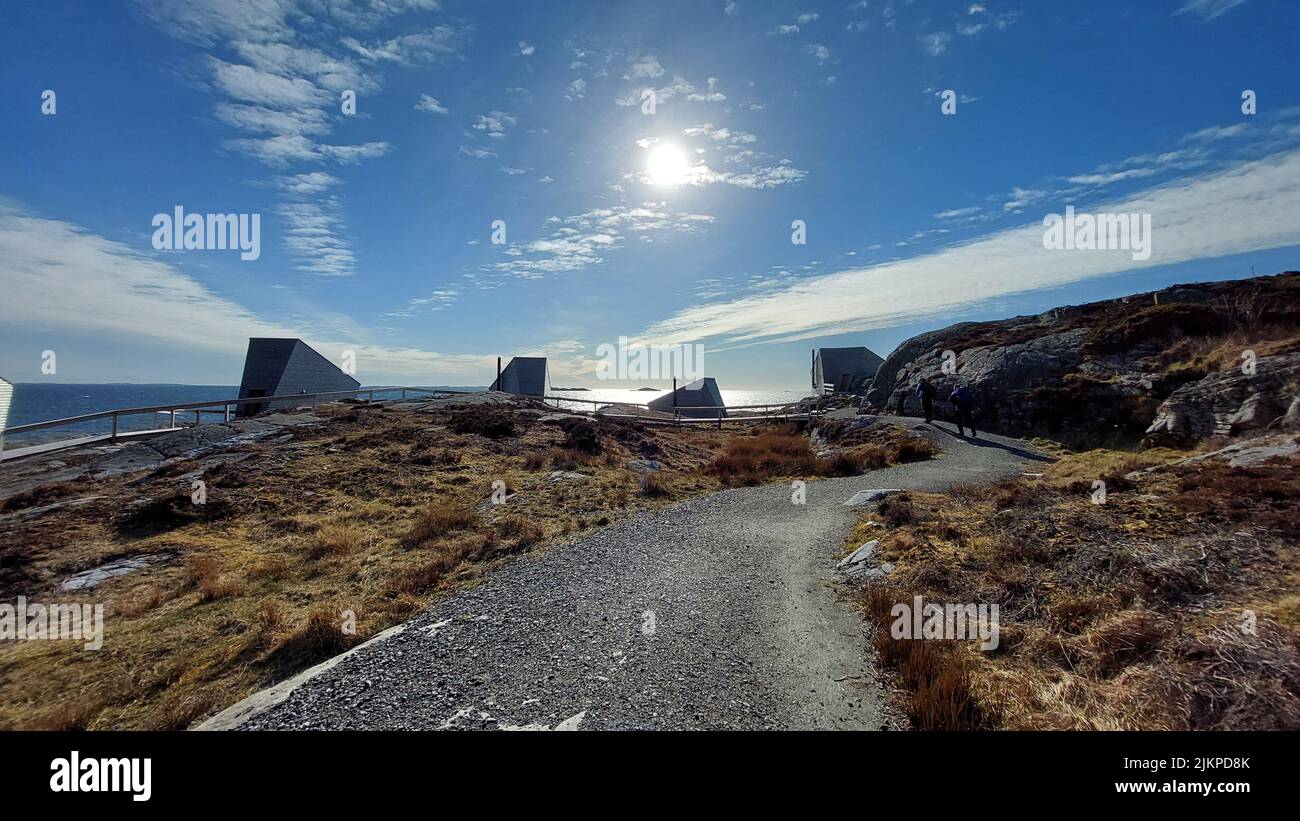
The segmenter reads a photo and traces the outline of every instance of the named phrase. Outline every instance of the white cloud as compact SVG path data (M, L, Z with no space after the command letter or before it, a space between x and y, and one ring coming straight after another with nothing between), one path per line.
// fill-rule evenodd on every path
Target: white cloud
M440 25L432 28L403 35L383 41L364 44L352 37L345 38L341 41L343 45L363 58L375 62L391 62L406 64L435 61L456 56L462 50L463 32L446 25Z
M487 114L479 114L473 126L474 130L485 132L490 138L504 138L506 129L517 125L517 118L505 112L493 110Z
M947 52L950 43L952 39L952 35L947 32L934 32L919 36L919 40L927 54L931 56L940 56Z
M653 78L661 76L665 73L656 56L647 54L637 58L632 62L624 79Z
M943 220L955 219L972 216L981 212L981 208L977 206L948 210L934 214L935 218Z
M1085 174L1068 177L1067 183L1083 185L1109 185L1114 183L1131 179L1150 177L1157 173L1156 169L1148 168L1134 168L1116 172Z
M718 338L729 344L762 344L889 327L952 313L982 301L1133 270L1300 244L1300 224L1291 217L1300 210L1300 150L1292 150L1197 178L1174 181L1089 210L1116 213L1151 213L1153 254L1147 262L1134 261L1128 251L1055 251L1042 248L1043 225L1037 221L915 258L811 278L776 293L687 309L649 327L641 336L643 341L692 342Z
M519 43L519 50L521 55L526 56L530 56L534 54L536 50L535 46L521 40Z
M686 98L691 101L696 101L717 102L727 100L726 95L717 89L718 81L717 77L709 77L707 80L708 91L697 91L689 93Z
M281 191L290 195L301 196L316 195L322 193L329 188L341 184L341 180L325 172L315 171L276 178L276 187Z
M547 221L558 227L547 237L511 247L504 252L510 259L487 266L484 270L498 275L528 279L538 279L548 275L578 270L603 262L606 254L621 247L629 235L652 239L674 233L698 233L715 220L713 216L666 210L661 203L646 203L639 206L616 206L594 210L566 218L553 217Z
M1011 199L1004 203L1003 207L1004 211L1014 211L1023 209L1040 201L1050 195L1048 191L1037 189L1026 189L1016 186L1009 195Z
M480 160L485 159L496 158L498 154L488 149L476 146L469 146L461 145L457 151L458 156L467 157Z
M421 94L419 99L414 107L415 110L434 114L448 114L449 110L438 100L426 94Z
M242 360L250 336L301 337L327 357L339 362L343 349L355 350L363 373L371 384L407 380L425 384L433 377L482 383L495 365L494 355L446 354L415 349L366 345L362 339L337 339L321 334L315 324L288 325L265 321L248 309L216 293L157 258L92 233L72 223L31 216L12 204L0 204L0 258L4 258L7 296L0 304L0 324L47 332L92 333L108 348L115 341L158 343L174 357L189 351L226 354L233 378ZM341 323L318 317L323 327Z
M568 85L568 92L565 98L571 101L584 98L586 96L587 84L583 78L577 78Z
M337 198L331 197L322 202L301 201L281 203L276 210L286 229L285 244L298 262L297 269L321 276L333 277L350 276L355 273L355 257L347 241L340 236L345 228Z
M309 81L301 78L289 78L263 71L247 65L234 64L210 57L208 61L216 87L228 96L251 103L277 108L286 107L309 108L322 104L327 98L324 91Z
M1189 14L1205 20L1210 20L1218 17L1236 7L1243 4L1247 0L1189 0L1174 13L1175 15L1184 14Z

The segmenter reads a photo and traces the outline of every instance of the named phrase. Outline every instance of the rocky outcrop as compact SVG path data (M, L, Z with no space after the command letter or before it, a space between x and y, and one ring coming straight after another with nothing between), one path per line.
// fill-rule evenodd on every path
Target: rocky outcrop
M1258 358L1253 373L1246 373L1241 369L1212 373L1197 381L1178 388L1159 407L1154 420L1146 432L1146 443L1153 445L1185 446L1212 437L1225 437L1261 431L1274 427L1293 430L1300 428L1300 352Z
M1205 373L1222 365L1194 359L1198 340L1248 339L1253 329L1267 326L1274 335L1277 328L1295 327L1300 338L1300 274L1290 272L1272 277L1172 287L1157 292L1075 306L994 322L965 322L907 339L885 359L865 396L868 407L878 412L922 415L921 403L914 390L923 377L937 386L935 412L939 419L952 418L954 410L945 399L958 384L970 384L977 397L976 420L979 429L1021 436L1044 435L1075 446L1125 446L1143 442L1185 445L1208 437L1300 423L1300 405L1295 405L1294 364L1283 356L1259 358L1256 377L1248 378L1239 372Z

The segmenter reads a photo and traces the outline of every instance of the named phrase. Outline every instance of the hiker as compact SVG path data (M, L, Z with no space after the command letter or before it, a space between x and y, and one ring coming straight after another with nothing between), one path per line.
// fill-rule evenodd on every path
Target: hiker
M933 415L933 403L937 390L933 384L927 378L922 377L916 388L916 394L920 398L926 423L931 423Z
M977 438L977 434L973 420L973 411L975 403L975 396L969 385L961 385L950 393L949 400L956 408L956 423L960 436L965 436L964 428L969 426L972 438Z

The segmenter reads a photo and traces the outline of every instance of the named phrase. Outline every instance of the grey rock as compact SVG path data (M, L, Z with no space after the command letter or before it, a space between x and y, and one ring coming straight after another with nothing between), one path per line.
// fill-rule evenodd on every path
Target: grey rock
M1238 368L1212 373L1197 381L1178 388L1160 405L1146 435L1147 445L1187 446L1212 437L1226 437L1265 430L1275 422L1284 428L1294 409L1294 418L1300 422L1300 362L1300 352L1263 357L1256 360L1254 374L1245 374Z
M170 561L176 558L179 552L173 550L125 557L75 574L64 581L60 588L65 591L76 591L90 589L110 578L128 574L145 568L154 564Z
M870 558L874 552L878 544L879 540L873 540L862 545L839 562L839 567L844 568L864 562Z
M631 470L639 472L651 472L660 470L664 467L660 462L653 460L641 458L633 458L628 460L627 465Z
M846 506L858 506L879 501L889 495L895 493L900 492L900 489L885 489L875 489L863 490L858 492L843 504Z
M585 474L574 471L553 471L548 476L546 482L553 483L565 481L587 481L590 477Z

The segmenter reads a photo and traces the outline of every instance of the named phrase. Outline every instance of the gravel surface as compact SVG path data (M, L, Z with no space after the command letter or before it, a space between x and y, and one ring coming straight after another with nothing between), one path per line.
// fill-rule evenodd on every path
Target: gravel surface
M840 599L834 569L837 552L854 523L854 510L842 503L865 488L941 489L950 484L1019 474L1032 454L1021 441L986 435L973 444L955 437L946 423L935 435L945 452L941 459L882 470L859 477L808 482L805 506L792 505L789 484L724 491L621 522L580 540L563 543L505 566L478 587L445 598L399 631L375 640L297 684L286 697L259 712L239 704L207 723L210 728L277 729L568 729L878 729L904 726L890 708L870 659L864 620Z

